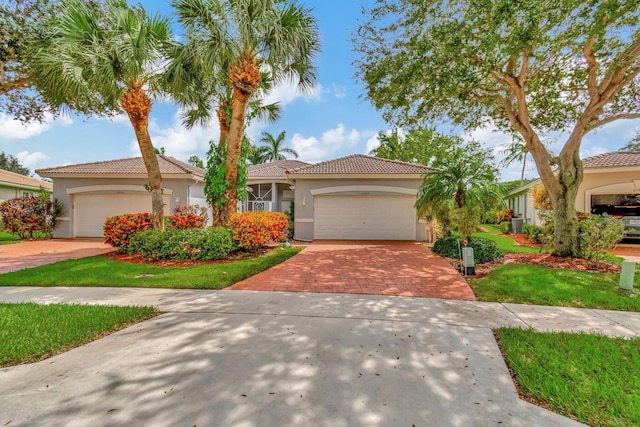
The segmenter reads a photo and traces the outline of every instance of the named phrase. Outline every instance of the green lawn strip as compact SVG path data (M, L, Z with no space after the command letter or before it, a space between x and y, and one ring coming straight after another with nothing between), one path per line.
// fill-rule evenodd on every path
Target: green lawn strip
M629 339L604 337L599 335L564 333L546 333L510 328L496 329L496 336L506 361L516 378L520 395L527 399L540 403L563 415L572 417L590 426L640 426L640 338Z
M54 304L48 305L29 303L23 304L0 304L0 367L32 362L46 358L99 338L107 334L154 316L159 313L152 307L127 307Z
M300 252L303 247L278 247L266 255L233 262L184 267L163 267L159 266L127 263L113 260L103 256L97 256L63 261L51 264L0 275L0 286L86 286L174 288L221 289L254 275L280 263ZM136 276L149 274L153 276L136 278Z
M0 232L0 245L16 243L20 241L20 237L14 234L6 232Z
M500 230L493 226L488 224L481 226L489 231L485 232L477 232L472 234L472 236L485 238L494 241L503 253L524 252L541 252L540 248L536 248L519 245L511 238L505 235L500 235Z
M511 263L499 266L484 277L470 280L470 284L476 295L481 301L489 301L541 305L573 307L631 311L640 311L640 293L636 290L630 293L619 290L619 275L576 271L526 264ZM640 275L636 275L634 289L640 289Z

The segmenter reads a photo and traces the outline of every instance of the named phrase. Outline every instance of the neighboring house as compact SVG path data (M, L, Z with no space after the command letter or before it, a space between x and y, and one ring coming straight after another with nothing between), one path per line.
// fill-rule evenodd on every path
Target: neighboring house
M41 189L43 189L50 193L53 191L53 187L52 183L29 177L12 172L0 169L0 202L18 197L22 197L34 195L38 195Z
M309 163L293 160L283 160L274 162L256 165L250 165L248 169L248 180L247 184L248 190L247 198L244 202L240 202L240 211L262 211L285 212L289 211L291 203L294 198L294 192L291 183L289 182L286 174L287 170L310 165Z
M422 175L430 169L425 166L361 155L353 155L312 165L300 167L287 171L287 178L294 187L295 239L309 241L316 239L363 240L431 240L429 225L418 217L415 206L417 192L422 182Z
M151 196L144 186L148 181L147 172L141 157L72 165L36 170L39 175L53 179L53 195L64 205L64 212L54 232L54 237L102 237L104 221L107 217L130 213L151 212ZM207 205L204 193L204 180L205 170L164 155L157 155L163 182L164 214L169 215L175 207L182 205Z
M592 206L606 204L616 206L635 204L640 205L640 152L611 152L583 159L584 175L583 181L579 188L576 200L576 210L583 212L591 212ZM540 182L539 178L526 185L512 190L505 199L509 209L513 209L517 216L524 219L527 224L541 225L541 221L537 216L531 198L532 187Z

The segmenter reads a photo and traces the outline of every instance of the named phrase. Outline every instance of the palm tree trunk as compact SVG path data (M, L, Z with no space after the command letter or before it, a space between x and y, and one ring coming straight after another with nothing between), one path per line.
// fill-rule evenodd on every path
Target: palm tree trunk
M526 152L524 153L523 154L523 162L522 166L520 182L520 186L524 185L523 184L525 171L527 155L528 153Z
M138 82L124 93L121 99L121 103L129 118L134 130L148 176L152 202L152 214L153 218L152 227L159 229L164 229L164 219L162 189L162 179L157 158L148 130L148 119L151 108L151 101L142 87L142 83Z

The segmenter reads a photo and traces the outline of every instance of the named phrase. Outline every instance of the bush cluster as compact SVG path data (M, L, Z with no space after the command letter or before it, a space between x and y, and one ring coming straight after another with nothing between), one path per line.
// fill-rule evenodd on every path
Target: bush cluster
M152 215L149 213L138 213L136 214L126 214L107 218L103 227L104 233L104 239L105 243L118 248L124 247L128 245L133 235L142 231L146 230L152 226Z
M150 229L138 233L133 236L125 250L129 253L139 253L150 259L157 260L175 259L180 260L198 260L203 261L214 260L226 257L237 249L237 245L233 240L233 233L231 229L223 227L211 227L207 228L169 229L164 231L155 229Z
M6 231L17 234L20 238L24 238L28 237L33 238L35 234L40 233L51 236L56 223L57 218L62 214L63 208L62 204L57 199L52 200L47 193L43 193L40 197L34 196L29 196L11 199L5 201L0 204L0 222Z
M492 261L503 256L495 242L484 238L476 237L469 237L467 246L473 248L475 263L484 263ZM460 259L460 250L463 246L458 237L454 236L447 236L437 240L432 248L433 252L445 257Z
M624 237L625 231L624 221L605 214L601 215L587 214L585 218L579 222L579 227L580 231L582 252L585 257L597 263L604 258L607 252L611 248Z
M496 222L500 224L503 222L510 222L511 220L514 216L514 211L511 209L507 209L505 210L501 210L496 212Z
M522 233L528 236L529 239L532 243L541 244L544 242L544 231L542 227L534 225L526 224L522 224Z
M508 234L512 232L512 224L510 220L508 221L504 221L499 223L499 230L504 234Z
M177 229L200 228L204 228L207 220L206 216L197 215L192 213L185 213L180 215L176 214L169 216L165 217L165 228L175 230Z
M265 246L271 241L285 241L288 228L288 221L286 213L274 212L245 212L232 215L227 225L233 229L233 238L237 243L239 248L245 250L252 251Z

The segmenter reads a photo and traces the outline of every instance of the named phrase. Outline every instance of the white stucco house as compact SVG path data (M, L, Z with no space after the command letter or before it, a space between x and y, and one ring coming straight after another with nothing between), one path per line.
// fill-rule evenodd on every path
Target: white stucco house
M249 166L247 201L239 203L239 210L287 212L294 202L295 239L307 241L318 239L361 240L431 240L431 232L428 222L419 219L414 205L423 174L429 170L425 166L361 155L352 155L338 159L314 164L291 160ZM144 186L147 181L147 174L141 157L40 169L39 175L53 179L53 195L64 204L65 211L54 233L54 237L101 237L103 224L108 216L151 211L151 198ZM157 155L163 179L165 214L169 215L175 207L186 204L206 206L204 191L205 170L163 155Z
M584 175L583 181L579 188L576 200L576 210L582 212L591 212L593 206L598 205L628 206L629 203L640 204L640 152L610 152L583 159ZM536 214L531 197L533 186L540 182L539 179L511 191L505 199L509 209L513 209L517 216L524 219L525 224L541 225L541 221Z
M53 237L102 237L104 221L107 217L130 213L151 212L151 195L145 188L148 178L142 157L123 159L72 165L37 170L38 175L53 179L53 196L63 203L64 212L57 225ZM169 215L175 207L185 204L207 206L204 191L204 170L164 155L157 155L163 182L164 214Z
M42 188L50 194L53 190L53 186L51 182L44 181L19 174L1 169L0 170L0 203L7 200L19 197L38 195Z

